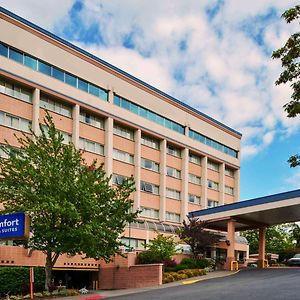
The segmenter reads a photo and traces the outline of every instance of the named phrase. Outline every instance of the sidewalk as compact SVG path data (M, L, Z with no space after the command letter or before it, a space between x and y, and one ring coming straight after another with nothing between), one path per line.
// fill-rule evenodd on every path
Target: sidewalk
M162 289L177 286L184 284L190 284L201 281L217 278L223 277L235 274L238 272L226 271L214 271L202 276L196 277L191 278L178 281L165 284L158 286L142 288L127 289L111 290L100 290L89 292L91 293L76 296L59 298L54 298L57 300L78 300L87 298L92 300L93 299L98 300L96 299L106 298L137 293L158 289Z

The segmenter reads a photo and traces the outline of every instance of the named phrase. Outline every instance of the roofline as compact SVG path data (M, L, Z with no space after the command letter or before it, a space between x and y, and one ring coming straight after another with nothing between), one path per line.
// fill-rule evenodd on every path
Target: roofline
M224 205L212 208L205 209L203 210L198 210L193 212L189 212L188 217L192 218L197 217L211 215L217 213L244 208L262 204L271 203L279 201L286 200L293 198L300 197L300 189L295 190L271 195L252 199Z
M179 100L158 89L136 77L103 60L98 57L67 41L50 32L31 22L0 6L0 12L1 12L18 21L46 35L59 42L88 57L109 68L116 72L117 72L123 75L151 90L172 101L211 121L233 133L241 137L242 135L241 133L207 115Z

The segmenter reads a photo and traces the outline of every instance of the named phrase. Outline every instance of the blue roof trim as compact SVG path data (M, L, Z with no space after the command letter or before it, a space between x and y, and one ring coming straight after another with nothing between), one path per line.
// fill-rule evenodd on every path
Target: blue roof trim
M240 136L242 136L242 134L226 125L205 114L183 102L177 99L154 87L149 84L126 72L103 60L65 40L31 22L23 18L0 6L0 12L1 12L17 20L34 29L43 33L75 50L85 55L98 62L115 71L135 81L144 86L161 95L190 110L207 119Z
M221 212L243 208L269 203L275 202L278 201L287 200L293 198L300 197L300 189L296 190L295 190L287 192L271 195L252 199L225 205L212 208L190 212L188 215L190 218L209 215Z

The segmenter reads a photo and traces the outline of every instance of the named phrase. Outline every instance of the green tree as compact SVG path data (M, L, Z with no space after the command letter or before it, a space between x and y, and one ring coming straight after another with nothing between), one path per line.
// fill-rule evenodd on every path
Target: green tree
M291 228L289 224L285 224L281 225L277 225L268 227L266 231L266 253L273 253L278 254L284 251L293 247L293 242L292 236L290 232L290 228ZM258 253L259 247L259 234L258 230L248 230L241 233L241 235L245 237L248 241L249 245L249 250L250 254L254 254Z
M290 230L290 233L292 234L292 238L294 242L295 240L295 246L296 248L300 248L300 227L297 223L293 224Z
M293 91L290 101L284 105L284 108L287 113L287 116L291 118L296 117L300 112L300 48L300 32L296 32L290 36L284 46L280 48L273 52L272 58L281 60L283 69L284 69L275 83L276 85L289 83ZM289 23L299 18L300 14L300 5L296 5L296 6L284 12L282 16L288 24ZM288 161L291 167L295 167L300 165L300 154L295 154L290 157Z
M71 255L80 254L87 258L103 259L108 262L114 254L119 253L121 243L118 239L126 224L135 220L136 214L131 212L132 201L128 198L134 189L134 183L132 179L126 181L118 187L111 187L110 180L106 175L102 165L98 167L95 160L91 165L87 165L81 156L81 152L75 148L72 143L64 144L63 137L55 127L51 117L48 113L44 121L47 127L40 126L41 135L37 135L32 132L32 137L25 135L17 138L20 148L14 150L11 146L2 147L10 159L0 159L0 202L4 207L0 214L16 212L25 212L31 217L31 229L32 235L28 241L29 248L43 251L46 255L45 269L46 273L45 287L48 291L51 286L52 269L60 255L64 253Z
M146 245L147 250L140 253L138 257L138 259L139 263L143 264L156 263L161 263L170 260L172 256L176 254L176 246L177 244L172 236L166 236L160 233L157 233L157 235L155 239L149 242L150 243Z
M191 251L193 254L194 258L198 258L200 256L205 254L206 249L218 243L222 239L225 237L212 231L207 230L208 222L202 221L198 221L195 219L190 219L188 223L183 220L183 229L178 232L179 238L191 247Z

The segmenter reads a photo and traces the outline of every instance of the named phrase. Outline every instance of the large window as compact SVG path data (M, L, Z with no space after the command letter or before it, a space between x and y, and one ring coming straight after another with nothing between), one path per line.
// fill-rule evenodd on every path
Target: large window
M0 55L4 56L17 62L23 64L28 67L34 70L44 74L50 76L74 87L97 97L103 100L108 101L108 92L100 87L95 85L67 72L37 58L29 55L2 43L0 43Z
M140 216L145 217L157 219L159 218L159 210L151 208L143 207L141 207L141 211Z
M70 117L72 116L72 110L71 106L69 106L60 102L56 101L53 99L45 95L42 95L40 101L40 107L48 110L65 116Z
M127 177L122 175L117 174L113 174L112 177L112 183L118 185L122 184Z
M191 203L196 204L200 204L200 200L201 200L200 196L195 195L193 194L189 194L188 197L188 201Z
M113 129L114 134L118 135L131 140L134 140L134 131L131 129L120 125L115 123Z
M2 111L0 111L0 125L3 125L12 128L29 133L30 131L31 122L28 120L13 115Z
M7 145L0 144L0 146L1 146L0 149L0 157L3 158L8 159L9 157L7 153L1 148L2 147L4 147L7 151L9 148L9 146Z
M234 177L234 170L228 167L225 167L225 175L232 177Z
M225 193L230 195L234 195L234 188L229 186L225 186Z
M129 153L122 151L118 149L113 149L113 158L117 160L121 160L120 161L132 164L134 163L134 156Z
M218 142L211 139L191 129L189 131L189 137L200 142L216 149L217 150L234 157L237 158L238 156L238 151L235 150Z
M80 111L80 122L102 129L104 128L104 120L101 118L97 116L96 116L84 111Z
M207 180L207 184L208 188L215 190L219 191L217 190L219 190L219 185L218 183L211 180Z
M79 141L79 145L80 149L82 149L96 154L103 155L104 153L104 146L96 142L92 141L89 140L84 138L80 138Z
M7 81L2 78L0 78L0 93L4 93L5 94L21 100L26 102L31 103L32 101L32 94L29 90L22 87L21 86Z
M219 164L211 161L209 160L208 159L207 165L208 169L214 170L214 171L218 172L219 170Z
M194 184L201 185L201 177L198 176L193 174L189 173L189 182Z
M166 197L178 200L182 199L181 198L181 192L173 189L167 188L166 189Z
M177 169L167 166L166 171L167 176L173 177L179 179L181 178L181 171Z
M218 201L213 200L209 199L207 201L208 206L207 204L208 208L210 208L218 206L219 202L218 204Z
M159 164L151 160L143 158L141 158L141 167L150 170L157 172L159 171Z
M180 214L174 213L175 212L170 212L166 211L165 216L166 216L166 220L168 221L175 222L180 222Z
M144 145L148 146L152 148L160 150L159 149L160 147L159 148L160 143L159 140L156 139L149 136L147 136L143 134L142 133L141 139L141 143Z
M117 95L114 95L114 104L127 110L131 111L131 112L149 120L161 125L170 129L178 132L182 134L184 134L184 126L180 125L180 124L173 121L153 112L145 108Z
M181 149L169 144L167 144L167 153L174 156L179 157L181 157Z
M191 162L195 164L200 165L201 163L201 157L191 153L189 153L189 162Z
M154 184L142 181L141 180L140 187L141 191L147 192L158 195L159 193L159 186L158 186Z

